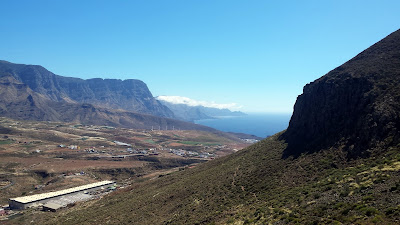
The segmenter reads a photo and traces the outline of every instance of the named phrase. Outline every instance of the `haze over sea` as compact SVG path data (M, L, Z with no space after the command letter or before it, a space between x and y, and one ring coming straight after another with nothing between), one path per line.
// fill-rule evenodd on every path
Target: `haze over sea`
M290 120L291 114L287 113L283 114L263 113L249 113L245 116L229 117L219 117L215 119L196 120L195 123L211 127L222 131L229 132L243 133L255 135L264 138L286 129Z

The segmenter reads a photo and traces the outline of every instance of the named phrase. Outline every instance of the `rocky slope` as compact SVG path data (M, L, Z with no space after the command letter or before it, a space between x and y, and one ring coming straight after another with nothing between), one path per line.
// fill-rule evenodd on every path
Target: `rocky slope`
M374 148L386 148L390 146L395 146L400 143L400 31L398 30L379 42L375 44L352 59L320 78L304 87L304 91L297 99L292 117L288 128L281 138L287 141L288 145L284 156L297 155L306 152L312 152L333 146L343 148L347 151L349 158L369 156Z
M0 77L11 75L16 80L26 85L35 92L50 100L58 102L77 103L88 103L102 108L119 109L158 116L165 117L174 118L173 114L168 108L161 104L153 97L146 84L139 80L100 79L100 78L84 80L83 79L59 76L52 73L41 66L9 63L5 61L0 61Z

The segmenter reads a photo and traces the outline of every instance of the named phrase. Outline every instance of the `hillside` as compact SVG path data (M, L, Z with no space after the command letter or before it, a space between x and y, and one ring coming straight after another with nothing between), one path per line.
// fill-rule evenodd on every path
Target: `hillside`
M149 114L157 116L174 118L173 114L168 108L161 104L154 98L144 82L132 79L125 80L111 79L102 79L98 78L85 80L78 78L58 76L41 66L35 65L16 64L0 60L0 77L12 76L15 80L28 86L33 91L41 95L45 98L52 101L66 103L72 103L91 104L98 107L112 109L120 109L145 114Z
M397 150L375 159L353 161L349 163L344 162L341 155L334 152L324 154L318 153L300 157L294 160L281 159L285 144L274 136L230 156L205 163L193 168L170 174L149 182L137 183L97 202L82 204L56 214L29 213L14 222L27 223L31 221L40 223L45 221L49 224L210 224L263 224L272 223L279 224L298 223L303 224L368 223L379 222L383 224L396 224L400 217L399 198L400 184L399 165L400 155Z
M398 77L400 68L400 29L346 63L304 88L304 92L297 100L294 113L287 131L281 132L234 154L152 180L135 184L101 200L84 204L53 214L31 211L12 222L20 223L79 224L270 224L400 224L400 147L398 140L400 119L398 115L400 106Z

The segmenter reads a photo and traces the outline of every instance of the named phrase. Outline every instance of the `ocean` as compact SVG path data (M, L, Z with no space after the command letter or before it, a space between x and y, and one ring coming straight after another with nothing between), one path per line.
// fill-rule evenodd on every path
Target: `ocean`
M244 116L230 117L219 117L215 119L196 120L195 123L211 127L222 131L229 132L243 133L255 135L264 138L286 129L288 126L291 114L258 114L252 113Z

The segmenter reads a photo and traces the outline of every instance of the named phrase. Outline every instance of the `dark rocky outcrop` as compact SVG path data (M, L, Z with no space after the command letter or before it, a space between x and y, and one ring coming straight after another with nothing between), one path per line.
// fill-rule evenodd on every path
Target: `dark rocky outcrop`
M303 93L297 99L288 129L280 136L289 144L283 155L285 157L292 155L297 156L303 153L315 152L332 146L345 150L349 158L369 156L372 151L385 147L400 144L400 29L359 54L355 57L322 77L304 87Z
M112 79L104 79L98 78L85 80L77 78L65 77L56 75L41 66L33 65L15 64L4 61L0 61L0 77L5 77L10 75L16 80L26 85L35 92L40 94L50 100L59 102L78 103L87 103L104 108L116 109L120 109L164 117L174 118L173 112L163 105L154 98L145 83L139 80L130 79L126 80Z

